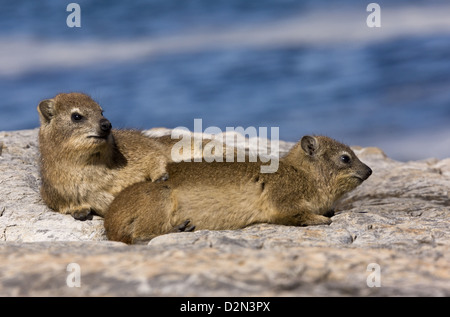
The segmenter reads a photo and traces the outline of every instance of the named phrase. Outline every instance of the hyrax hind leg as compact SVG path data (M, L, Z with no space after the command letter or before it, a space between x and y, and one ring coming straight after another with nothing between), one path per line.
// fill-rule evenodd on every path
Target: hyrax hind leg
M191 232L195 230L195 226L191 225L189 227L190 220L185 220L184 222L179 225L174 226L171 230L166 233ZM131 244L141 244L139 245L147 244L151 241L150 240L157 236L158 235L144 235L146 236L141 235L141 236L134 237L131 242Z
M191 232L195 230L195 226L193 225L187 226L189 225L191 221L190 220L186 220L181 224L173 227L173 228L171 232L173 233L180 232Z
M191 231L195 228L185 219L171 222L170 219L176 207L171 188L164 183L142 182L131 185L123 190L114 200L111 204L108 211L105 216L104 224L108 239L132 244L141 243L146 243L156 236L172 232Z
M64 208L61 209L61 213L65 214L69 214L73 216L76 220L82 220L80 221L88 220L92 220L93 216L91 208L91 206L86 204L86 205L75 206L77 207L72 206Z

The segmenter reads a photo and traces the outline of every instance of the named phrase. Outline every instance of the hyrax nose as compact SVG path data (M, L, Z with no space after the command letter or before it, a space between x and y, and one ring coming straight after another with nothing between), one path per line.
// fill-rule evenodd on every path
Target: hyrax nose
M100 122L100 127L102 131L106 133L107 132L109 132L111 130L112 126L109 120L105 119L101 119Z
M365 164L366 169L365 174L363 177L365 179L369 178L370 175L372 175L372 169L366 165Z

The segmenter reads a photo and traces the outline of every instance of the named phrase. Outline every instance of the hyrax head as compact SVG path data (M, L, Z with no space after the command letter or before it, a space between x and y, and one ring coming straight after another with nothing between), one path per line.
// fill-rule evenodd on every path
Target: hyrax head
M338 196L352 190L358 186L372 174L372 170L366 165L360 161L353 151L349 147L326 136L305 136L301 139L300 143L303 154L307 161L313 165L322 177L335 191Z
M39 115L41 124L40 133L51 139L54 143L67 146L75 150L86 149L92 149L104 146L109 143L113 142L111 134L111 123L104 117L102 108L93 100L87 95L80 93L69 93L65 94L59 94L54 98L41 101L37 108Z

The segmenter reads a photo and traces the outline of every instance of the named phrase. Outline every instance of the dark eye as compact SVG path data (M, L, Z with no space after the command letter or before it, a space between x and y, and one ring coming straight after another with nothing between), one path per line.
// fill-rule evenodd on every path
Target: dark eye
M351 159L350 156L349 156L345 154L340 157L341 162L345 163L346 164L350 163Z
M83 120L84 117L78 113L73 113L71 116L72 121L75 122L81 122L79 121Z

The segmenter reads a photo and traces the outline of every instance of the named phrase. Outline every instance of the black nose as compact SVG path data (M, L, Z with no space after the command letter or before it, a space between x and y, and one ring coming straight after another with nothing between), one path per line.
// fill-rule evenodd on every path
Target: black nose
M371 174L372 176L372 169L370 167L367 166L366 165L367 169L365 173L364 179L370 178L369 177Z
M109 120L105 119L101 119L100 122L100 127L103 132L109 132L111 130L112 126Z

